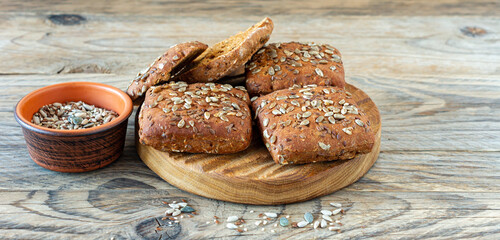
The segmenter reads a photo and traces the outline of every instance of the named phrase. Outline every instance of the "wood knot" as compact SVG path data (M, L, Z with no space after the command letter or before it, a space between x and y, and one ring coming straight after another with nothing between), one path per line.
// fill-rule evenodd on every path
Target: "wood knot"
M56 72L58 73L56 74L78 73L104 73L108 74L112 71L106 67L101 66L97 64L81 64L83 65L74 66L70 65L66 66L64 66Z
M465 35L471 37L475 37L484 35L488 32L484 29L479 27L474 26L474 27L469 26L461 28L461 32Z
M80 15L72 14L58 14L56 15L49 15L48 18L52 23L59 25L67 25L65 26L77 25L81 24L86 21L86 18Z
M141 222L136 225L136 233L143 239L177 239L182 230L180 223L176 220L165 219L164 217L157 217L155 218L150 218L145 220Z

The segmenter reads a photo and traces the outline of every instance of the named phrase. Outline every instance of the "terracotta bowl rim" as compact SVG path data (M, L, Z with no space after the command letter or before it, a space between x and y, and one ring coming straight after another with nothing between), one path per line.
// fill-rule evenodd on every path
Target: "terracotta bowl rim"
M95 134L97 133L106 131L119 125L128 119L132 113L133 105L131 98L123 91L115 87L101 83L81 81L77 81L73 82L67 82L54 84L43 87L33 91L22 97L16 105L14 111L15 119L22 127L34 132L48 135L59 136L78 136ZM86 129L69 130L51 129L35 125L22 116L17 113L20 112L20 107L27 99L48 89L55 87L63 86L66 85L85 85L104 88L117 95L125 101L124 111L117 118L110 122L99 126Z

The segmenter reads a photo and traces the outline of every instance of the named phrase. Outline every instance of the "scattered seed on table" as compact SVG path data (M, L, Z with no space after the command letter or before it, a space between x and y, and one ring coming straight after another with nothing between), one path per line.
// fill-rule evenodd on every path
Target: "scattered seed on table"
M324 215L331 216L332 215L332 211L326 210L321 210L321 213Z
M179 209L175 209L172 214L173 217L177 216L181 214L181 211Z
M301 228L306 226L310 223L306 221L302 221L297 223L297 227Z
M320 224L320 221L315 221L313 226L315 230L316 229L317 229Z
M312 223L314 218L313 219L313 215L309 212L307 212L304 214L304 218L308 223Z
M341 212L343 210L340 208L332 211L332 215L335 215Z
M338 227L329 227L328 229L331 231L340 231L340 228Z
M323 219L328 221L333 222L333 220L330 216L324 215L322 215L322 217Z
M330 203L331 206L338 208L342 207L342 204L340 203Z
M181 211L181 212L186 213L190 213L195 211L192 207L188 206L186 206L182 208Z
M289 220L285 217L281 217L280 220L280 225L284 227L288 226L289 224Z
M320 227L323 228L324 228L328 225L325 219L322 219L320 223Z
M232 229L236 229L239 227L234 224L232 223L227 223L226 226L227 228Z
M168 209L165 211L165 215L171 215L173 213L174 209L170 208L172 209Z
M277 214L275 213L265 212L267 213L264 213L267 217L272 218L276 218L277 216Z
M234 222L238 220L240 218L236 216L230 216L227 218L227 222Z

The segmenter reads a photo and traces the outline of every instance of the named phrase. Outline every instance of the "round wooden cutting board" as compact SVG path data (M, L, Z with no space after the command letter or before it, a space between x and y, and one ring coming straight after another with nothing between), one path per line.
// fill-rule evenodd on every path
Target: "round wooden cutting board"
M268 205L283 204L304 201L334 192L353 183L363 176L375 162L380 152L381 124L379 111L373 101L361 90L351 85L347 85L346 88L360 107L369 117L372 129L376 134L374 147L370 153L356 156L355 159L325 163L316 163L300 165L279 165L274 162L262 142L258 133L251 145L247 150L238 153L225 155L180 153L163 152L137 142L137 123L136 127L136 143L139 156L148 167L169 183L188 192L210 198L232 202L261 205Z

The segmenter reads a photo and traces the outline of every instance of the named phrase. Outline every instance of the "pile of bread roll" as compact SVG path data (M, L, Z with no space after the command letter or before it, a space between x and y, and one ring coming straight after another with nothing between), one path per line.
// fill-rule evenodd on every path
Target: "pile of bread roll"
M132 81L126 91L133 100L144 99L139 115L139 142L162 151L198 153L228 154L242 151L249 147L252 137L252 120L257 125L264 144L277 164L299 164L352 158L357 154L370 152L374 143L374 135L367 117L345 89L344 70L340 52L335 48L326 44L300 43L296 42L266 44L273 30L272 19L266 18L250 28L210 47L197 41L178 44L170 48ZM222 78L245 66L246 87L216 83Z

